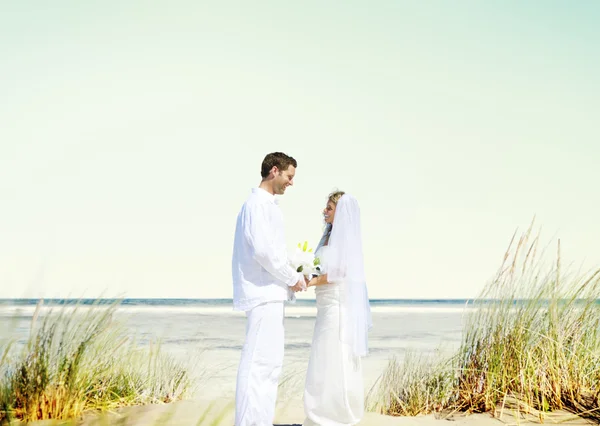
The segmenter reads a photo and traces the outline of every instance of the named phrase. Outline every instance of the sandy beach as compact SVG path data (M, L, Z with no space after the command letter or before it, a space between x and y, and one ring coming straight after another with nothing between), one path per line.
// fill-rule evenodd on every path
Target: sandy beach
M171 425L176 426L208 425L212 426L223 425L234 425L233 400L222 398L213 400L185 400L163 405L149 405L124 408L115 413L100 416L94 415L87 415L82 421L75 423L81 426L100 426L117 424L123 426ZM367 412L359 424L366 426L443 426L450 422L455 426L495 426L504 425L543 424L584 425L594 423L566 412L559 412L547 414L542 422L534 415L516 415L514 410L507 409L503 410L499 409L495 413L496 417L490 413L478 414L447 413L443 414L411 417L396 417ZM301 400L296 399L279 403L274 421L274 426L300 426L304 418L303 406ZM62 424L74 424L49 421L40 421L31 424L37 426L44 426Z

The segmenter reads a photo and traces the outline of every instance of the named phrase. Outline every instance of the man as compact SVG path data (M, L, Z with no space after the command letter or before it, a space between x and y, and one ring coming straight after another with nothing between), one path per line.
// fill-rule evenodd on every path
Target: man
M254 188L238 214L234 243L232 261L233 295L234 310L245 311L247 318L246 335L237 376L235 426L264 426L273 424L279 377L282 369L284 348L284 301L292 299L294 293L306 289L306 281L303 275L295 271L288 263L282 212L275 201L275 195L283 195L288 186L292 186L297 164L296 159L279 152L273 152L264 157L261 170L262 181L258 187Z

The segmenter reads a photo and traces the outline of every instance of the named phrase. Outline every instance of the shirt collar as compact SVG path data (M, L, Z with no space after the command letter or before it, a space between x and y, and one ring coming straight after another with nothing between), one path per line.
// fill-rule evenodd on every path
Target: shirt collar
M273 203L277 204L277 201L274 195L269 193L269 192L259 187L252 188L252 192L260 197L264 198L269 201Z

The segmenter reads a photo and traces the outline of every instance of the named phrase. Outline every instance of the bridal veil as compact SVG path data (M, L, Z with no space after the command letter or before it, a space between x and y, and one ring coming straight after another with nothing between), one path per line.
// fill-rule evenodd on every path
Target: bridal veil
M350 346L355 356L364 356L368 354L368 332L372 326L372 320L366 283L360 220L360 210L357 200L352 195L345 193L337 202L334 221L330 235L327 265L328 282L339 283L340 293L340 339Z

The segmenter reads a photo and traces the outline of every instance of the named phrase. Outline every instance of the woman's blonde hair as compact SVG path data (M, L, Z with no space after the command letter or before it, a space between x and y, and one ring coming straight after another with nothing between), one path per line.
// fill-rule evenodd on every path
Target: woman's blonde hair
M324 233L318 247L328 244L329 239L332 229L332 224L328 223L325 227ZM329 194L328 198L328 202L330 202L337 206L339 200L346 192L337 190Z
M339 200L345 193L344 191L335 191L331 193L330 193L328 197L328 201L332 202L336 206Z

